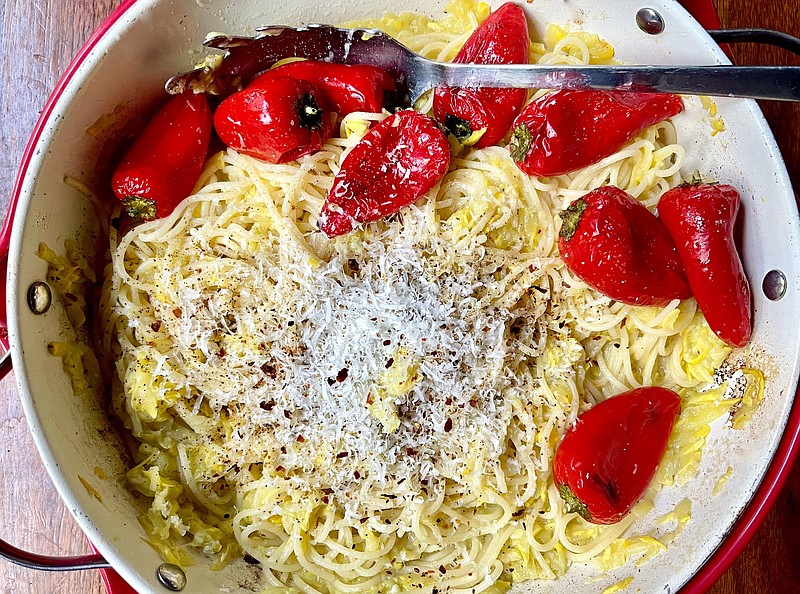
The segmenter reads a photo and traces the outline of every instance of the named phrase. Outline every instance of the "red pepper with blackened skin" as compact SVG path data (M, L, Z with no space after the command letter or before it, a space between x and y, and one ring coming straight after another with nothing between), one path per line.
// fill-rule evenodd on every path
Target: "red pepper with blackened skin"
M737 190L729 185L699 184L676 187L664 194L658 205L658 215L674 240L696 300L710 327L720 339L735 347L741 347L747 344L752 333L751 314L751 291L735 244L733 233L740 202Z
M387 103L387 98L396 91L395 81L384 69L367 65L352 65L304 60L284 64L266 72L254 80L248 88L257 87L277 76L285 76L309 82L323 92L331 109L343 117L350 113L359 111L375 113L381 112Z
M336 175L320 214L317 227L329 238L349 233L356 225L375 221L395 213L414 202L438 183L447 172L450 162L450 150L447 138L431 118L413 110L401 110L372 127L346 157Z
M692 293L674 243L667 230L655 215L640 203L622 190L613 186L603 186L592 191L572 203L560 216L562 223L558 244L560 255L569 269L586 283L612 299L634 305L665 305L674 299L688 299Z
M495 145L506 135L525 101L527 94L527 89L495 88L460 88L440 87L435 90L433 106L435 117L459 142L472 144L477 148ZM497 64L528 64L530 42L526 17L522 8L514 3L506 3L493 12L472 34L454 59L454 63Z
M148 220L168 216L180 202L190 194L201 172L207 154L212 126L212 114L205 94L189 91L173 97L156 113L122 158L111 179L112 189L131 217Z
M673 391L659 387L642 387L610 398L599 403L578 417L557 448L553 465L554 481L565 504L566 512L578 512L585 520L597 524L612 524L621 520L635 505L647 490L666 450L669 437L681 407L680 396Z
M522 171L534 176L553 176L565 174L593 164L612 154L644 129L680 113L684 107L681 98L674 95L615 91L581 90L576 91L564 90L546 94L527 105L515 120L509 149L512 157Z
M308 81L282 76L275 76L253 87L249 87L230 96L221 103L214 114L214 126L220 138L225 144L242 153L273 163L284 163L319 150L330 136L332 125L331 113L321 90Z

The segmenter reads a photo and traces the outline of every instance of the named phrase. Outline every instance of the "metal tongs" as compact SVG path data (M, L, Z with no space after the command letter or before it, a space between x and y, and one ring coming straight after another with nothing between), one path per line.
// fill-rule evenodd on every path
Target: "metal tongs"
M223 96L240 89L279 60L294 57L349 64L366 64L381 67L394 76L398 86L397 107L411 105L425 92L438 86L463 87L515 87L519 88L620 90L792 101L800 101L800 66L736 66L732 65L692 66L621 65L616 66L485 65L442 63L423 58L389 36L374 29L345 29L324 25L311 25L300 28L273 26L260 28L256 37L211 36L203 43L207 47L226 51L223 59L217 68L208 66L174 76L166 84L167 91L176 95L190 86ZM708 31L719 42L756 41L778 45L800 54L800 40L783 33L761 30Z

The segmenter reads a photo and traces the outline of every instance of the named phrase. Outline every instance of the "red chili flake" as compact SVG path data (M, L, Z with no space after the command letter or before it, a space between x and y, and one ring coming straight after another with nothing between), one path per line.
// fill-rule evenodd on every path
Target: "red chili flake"
M444 424L444 431L449 433L452 429L453 425L452 419L451 418L447 418Z
M156 321L151 324L151 328L154 332L158 332L160 329L162 325L161 321Z
M448 397L449 398L446 398L445 403L448 407L449 406L452 404L452 398Z
M391 340L387 339L386 338L383 342L384 347L385 346L389 346L391 344Z
M280 473L285 471L285 468L282 466L280 465L275 468L276 472L278 472Z
M339 459L345 458L348 457L349 453L345 451L343 452L341 452L337 453L336 458Z
M446 568L442 565L440 565L438 569L440 573L445 574L446 572Z
M477 408L478 406L478 404L477 399L473 398L474 399L470 399L469 403L473 408Z
M355 479L360 479L361 477L359 471L355 470L353 474ZM364 520L366 520L365 518Z
M269 411L273 409L275 405L276 404L274 400L271 400L267 401L263 401L259 403L259 407L265 411Z
M225 348L223 347L221 347L218 352L218 357L222 358L226 356L227 352Z
M417 455L417 451L413 448L407 448L406 451L408 456L415 456Z
M179 308L175 308L173 309L173 313L177 318L181 318L182 316L182 310Z
M392 357L390 357L386 362L385 366L387 369L391 367L392 366L394 362L394 358Z
M372 405L374 402L374 398L371 392L367 394L366 401L367 405Z
M329 499L327 495L324 495L321 499L321 500L324 504L328 504L329 503Z
M292 416L290 411L284 409L283 413L285 418L287 419L291 419Z
M277 370L275 366L269 363L264 363L260 368L263 373L271 379L275 379L277 376Z
M348 369L346 368L342 368L338 373L336 379L340 383L345 381L347 379L348 375Z
M287 450L285 446L281 446L280 450L282 454L286 454L287 452Z
M303 435L302 434L297 436L296 441L301 443L305 442L305 439Z

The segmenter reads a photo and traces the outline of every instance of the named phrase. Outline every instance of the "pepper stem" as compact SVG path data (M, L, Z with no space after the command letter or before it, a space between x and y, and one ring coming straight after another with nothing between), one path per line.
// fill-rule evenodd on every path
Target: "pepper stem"
M470 122L467 120L451 114L447 114L445 117L444 127L446 131L455 137L462 144L472 136L473 130Z
M156 201L148 198L137 196L128 196L121 201L127 213L131 218L140 218L146 220L152 220L158 217Z
M678 187L691 187L699 185L715 185L719 183L718 181L704 181L703 177L699 171L700 170L695 170L690 177L685 179Z
M512 159L516 162L523 162L525 159L531 147L532 141L532 135L528 125L522 124L513 129L512 137L509 146Z
M564 211L558 214L562 221L562 226L559 234L565 241L569 241L575 233L585 210L589 207L586 201L581 198L574 202Z
M315 97L310 93L304 93L297 98L295 102L294 108L298 116L300 126L314 131L322 128L324 112L319 106Z
M591 515L587 506L575 494L567 484L558 485L558 490L560 495L564 501L566 511L569 513L577 513L587 521L591 522Z

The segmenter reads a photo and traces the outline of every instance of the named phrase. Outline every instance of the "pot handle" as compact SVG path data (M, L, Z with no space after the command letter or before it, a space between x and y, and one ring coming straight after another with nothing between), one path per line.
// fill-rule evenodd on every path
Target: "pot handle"
M99 554L69 557L52 557L26 551L0 539L0 558L27 568L54 571L63 571L107 568L111 565ZM0 360L0 379L12 370L10 351L7 351Z
M9 212L4 222L2 230L0 233L0 346L7 354L9 351L9 344L6 301L7 297L7 279L8 259L10 243L11 225L13 216L14 204L9 207ZM0 373L0 381L10 370L10 361L9 368Z
M110 564L99 554L69 557L52 557L26 551L0 539L0 557L15 564L31 569L51 571L65 571L110 568Z

